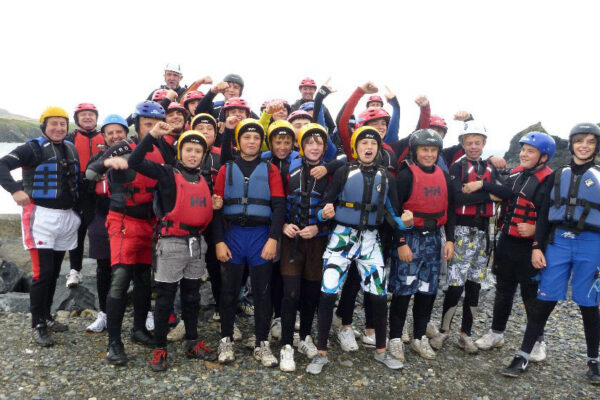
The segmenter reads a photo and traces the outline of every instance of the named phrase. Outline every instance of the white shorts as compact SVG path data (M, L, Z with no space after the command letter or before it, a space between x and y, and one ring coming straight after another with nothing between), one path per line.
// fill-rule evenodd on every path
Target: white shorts
M71 250L77 247L77 233L81 222L79 216L71 209L66 210L46 208L32 204L23 207L22 216L22 232L23 242L25 249L51 249L59 251Z

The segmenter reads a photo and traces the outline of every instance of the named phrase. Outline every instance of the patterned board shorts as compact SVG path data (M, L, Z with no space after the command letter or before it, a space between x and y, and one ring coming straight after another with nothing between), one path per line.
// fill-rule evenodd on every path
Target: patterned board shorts
M487 252L488 244L487 232L480 230L475 227L462 226L458 225L455 231L455 237L454 256L448 266L448 286L464 286L467 280L481 284L485 279L487 274L489 257Z

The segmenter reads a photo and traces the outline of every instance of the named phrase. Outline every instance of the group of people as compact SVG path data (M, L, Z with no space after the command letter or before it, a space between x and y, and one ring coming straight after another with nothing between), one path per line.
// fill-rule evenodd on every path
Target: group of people
M405 341L421 358L434 359L450 336L454 314L464 292L458 346L469 354L504 346L503 336L519 284L527 316L527 326L520 351L502 373L514 377L527 370L529 362L545 360L544 326L558 300L565 300L571 275L573 300L580 306L587 347L589 382L599 385L600 297L600 166L595 163L599 148L600 130L594 123L578 123L569 134L570 163L553 172L547 165L557 149L551 135L531 131L521 138L520 164L509 171L502 157L481 158L488 134L483 124L466 111L457 112L453 118L465 124L456 145L443 147L448 126L442 117L431 114L429 100L422 95L415 100L421 112L415 131L405 138L398 138L400 107L396 97L388 88L385 98L393 111L389 114L374 82L357 87L334 119L323 102L334 90L326 83L318 89L313 79L305 78L299 83L300 99L293 104L281 99L264 101L257 116L243 97L244 79L233 73L215 84L209 76L183 87L180 65L168 64L164 70L165 84L153 92L127 117L110 113L98 127L98 111L92 103L78 104L72 117L78 129L68 134L69 115L62 107L48 107L40 117L41 136L28 141L0 159L0 184L22 208L23 241L32 258L33 279L30 294L32 341L43 347L54 344L51 333L69 328L53 318L50 310L63 257L69 250L68 288L80 284L84 238L89 235L89 256L97 260L98 316L88 331L108 331L107 363L126 364L127 357L121 337L128 287L133 281L133 342L152 347L151 370L167 370L167 335L177 319L175 294L180 291L180 324L186 356L229 363L235 360L234 341L242 338L235 321L240 306L254 316L254 331L249 344L258 363L286 371L296 370L295 349L310 360L306 372L318 375L328 363L328 341L334 320L338 324L336 335L343 351L357 351L357 339L374 350L374 360L393 370L403 368ZM209 279L216 307L213 319L220 322L220 339L216 353L198 337L201 283ZM487 333L475 341L472 332L482 282L489 272L497 276L492 325ZM447 278L440 324L430 320L443 269ZM364 291L365 331L357 332L351 323L359 290ZM412 298L412 340L404 326ZM269 343L279 338L281 346L279 357L274 356ZM9 171L22 167L23 181L15 181ZM365 109L355 112L361 99L368 95ZM156 294L153 315L150 311L152 291ZM249 285L253 304L244 299ZM490 224L499 232L490 240ZM312 337L315 315L317 338ZM204 94L201 85L212 85ZM147 328L149 314L153 332Z

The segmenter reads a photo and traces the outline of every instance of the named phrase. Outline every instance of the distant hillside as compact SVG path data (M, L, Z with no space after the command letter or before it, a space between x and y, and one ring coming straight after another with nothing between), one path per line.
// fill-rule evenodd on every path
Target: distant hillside
M37 137L41 134L38 120L23 116L12 114L7 110L0 108L0 142L12 142L19 143L24 142L29 139ZM69 131L73 130L76 127L72 124L70 124Z

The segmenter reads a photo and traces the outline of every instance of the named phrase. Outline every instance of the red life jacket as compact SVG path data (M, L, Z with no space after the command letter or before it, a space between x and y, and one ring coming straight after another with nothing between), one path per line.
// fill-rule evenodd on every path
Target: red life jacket
M180 171L173 169L176 187L176 199L173 209L160 219L160 232L161 236L177 236L181 237L190 236L198 236L212 220L213 216L213 211L210 191L207 182L200 176L198 183L192 183L186 180Z
M492 182L492 176L493 166L488 162L486 162L484 171L482 175L479 175L474 165L465 158L461 162L461 180L463 184L465 183L477 181L481 180L485 182ZM477 216L485 218L489 218L495 216L495 205L491 200L490 202L468 205L456 205L455 210L457 215L472 216Z
M99 132L96 132L91 138L82 133L78 130L75 130L73 142L79 156L80 167L80 171L85 172L88 164L91 157L95 155L104 149L106 145L103 135Z
M514 237L523 238L518 231L517 224L523 223L536 224L537 216L535 206L532 201L538 187L548 176L552 174L552 171L547 165L525 179L520 179L526 170L520 166L511 170L508 181L513 193L510 202L504 201L500 217L500 228L504 233Z
M413 212L414 226L422 228L424 227L431 228L430 223L426 225L426 220L434 220L436 226L444 226L447 220L448 200L447 182L443 170L435 165L433 173L426 173L417 165L410 161L406 161L409 168L413 175L413 182L411 195L407 201L403 204L403 209L409 210Z
M157 181L139 173L135 173L135 177L132 182L124 183L123 187L127 193L126 198L126 206L130 207L146 203L151 203L153 199L153 193ZM156 163L163 164L165 163L159 149L155 146L153 146L153 150L145 155L145 159ZM136 143L132 141L129 144L132 151L136 148Z

